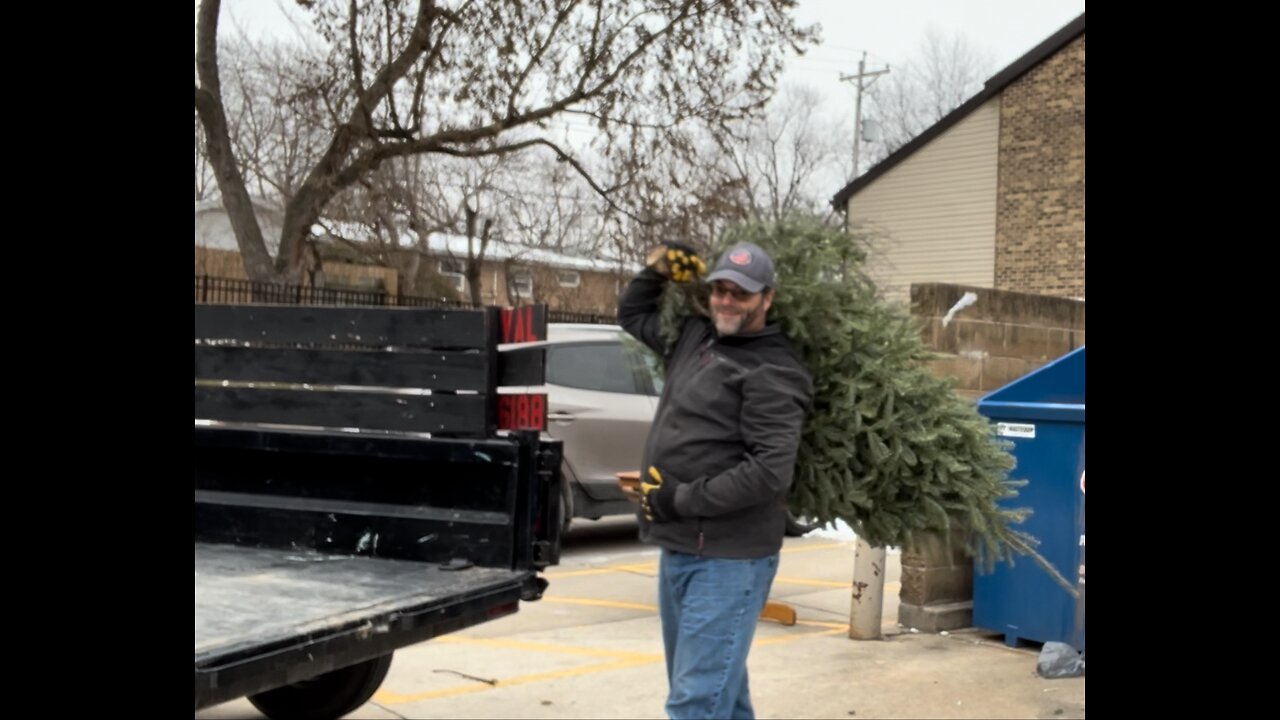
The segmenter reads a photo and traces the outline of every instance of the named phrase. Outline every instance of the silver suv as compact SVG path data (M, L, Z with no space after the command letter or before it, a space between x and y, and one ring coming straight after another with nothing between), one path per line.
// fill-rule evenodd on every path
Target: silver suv
M617 484L616 472L639 470L643 448L663 386L659 358L618 326L550 323L548 329L546 384L548 396L547 433L564 442L562 498L566 528L572 517L596 519L607 515L634 514L636 506L628 501Z

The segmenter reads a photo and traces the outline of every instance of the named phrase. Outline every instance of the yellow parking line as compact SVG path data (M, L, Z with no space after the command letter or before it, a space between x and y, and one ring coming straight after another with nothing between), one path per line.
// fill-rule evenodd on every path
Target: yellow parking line
M499 688L584 675L663 662L663 656L659 654L630 653L511 640L464 638L453 636L442 636L433 640L459 643L476 644L509 649L541 651L591 656L618 657L615 661L559 670L537 673L496 680L493 685L477 682L444 689L407 694L401 694L381 688L372 699L380 703L394 705L457 696ZM847 632L848 625L798 620L798 624L829 628L816 632L792 634L765 639L756 638L752 645L777 645L802 639Z
M658 610L657 606L642 604L617 601L599 600L583 598L564 598L544 596L540 602L569 604L642 610L654 612Z
M646 563L630 563L600 568L561 572L547 572L543 574L549 579L554 579L624 572L657 573L657 562L648 562Z
M610 659L606 662L559 670L530 674L497 680L494 685L479 682L419 693L401 694L384 689L377 692L373 699L384 704L400 704L457 696L517 685L580 676L662 662L663 655L596 649L517 640L472 638L456 635L447 635L433 639L435 643L468 644L523 651L549 652ZM755 640L754 645L776 645L806 638L832 635L848 631L848 624L797 619L796 625L823 628L815 632L789 633L785 635ZM601 568L545 573L549 579L589 576L623 572L656 574L658 562L627 563ZM585 598L546 596L541 602L615 608L655 612L659 609L655 605ZM775 582L833 588L849 588L852 583L787 577L775 577ZM851 541L782 548L781 553L793 553L852 547ZM900 583L885 584L886 592L900 589ZM883 627L893 627L895 621L884 621Z
M593 657L616 658L612 661L553 671L523 675L497 680L493 685L477 682L444 689L407 694L400 694L381 688L372 699L383 704L395 705L456 696L530 683L580 676L662 662L664 657L660 654L639 653L560 645L520 640L472 638L456 635L444 635L431 642L480 645L502 649L558 653ZM797 625L825 628L816 632L794 633L768 638L755 638L753 646L777 645L809 638L848 632L848 624L816 621L797 620ZM560 602L578 603L585 599L561 598ZM627 605L653 610L657 608L618 602L619 606ZM580 604L608 603L611 601L587 601ZM893 627L894 621L885 621L882 627Z

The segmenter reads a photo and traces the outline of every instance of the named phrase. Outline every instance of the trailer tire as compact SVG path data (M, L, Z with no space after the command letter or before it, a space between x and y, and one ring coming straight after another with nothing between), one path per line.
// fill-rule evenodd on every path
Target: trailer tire
M392 652L382 656L324 674L311 679L248 697L255 708L273 720L335 720L365 704L383 682L391 663Z

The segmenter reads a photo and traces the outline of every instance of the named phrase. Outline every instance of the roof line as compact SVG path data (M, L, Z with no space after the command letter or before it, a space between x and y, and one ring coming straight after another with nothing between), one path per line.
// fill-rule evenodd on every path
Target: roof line
M847 212L848 201L853 195L951 127L955 125L1027 72L1042 62L1085 31L1085 13L1082 14L986 81L983 90L951 112L836 193L830 202L838 212Z

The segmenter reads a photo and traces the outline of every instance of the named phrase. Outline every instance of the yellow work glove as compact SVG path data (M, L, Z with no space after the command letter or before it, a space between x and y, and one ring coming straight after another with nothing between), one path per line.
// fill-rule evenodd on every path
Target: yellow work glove
M678 483L672 482L664 484L662 476L656 467L652 466L648 470L648 475L652 482L642 479L640 488L641 496L641 507L646 519L651 522L667 522L677 518L678 514L675 508L675 493Z
M669 243L654 249L648 259L648 265L677 283L687 283L706 275L707 267L692 247L677 243Z

